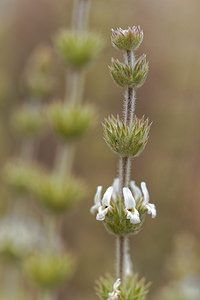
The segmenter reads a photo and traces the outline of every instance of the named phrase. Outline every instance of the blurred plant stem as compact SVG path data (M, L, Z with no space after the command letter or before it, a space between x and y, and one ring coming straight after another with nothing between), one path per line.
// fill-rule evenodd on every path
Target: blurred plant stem
M67 73L66 80L66 89L65 93L64 100L65 105L67 105L69 100L73 104L77 103L81 103L82 101L84 90L85 75L85 71L81 70L69 69ZM86 31L88 23L89 18L90 4L90 0L74 0L74 4L72 22L72 28L79 33ZM57 146L55 165L56 163L55 169L58 170L59 175L65 176L65 174L69 174L72 166L75 148L74 145L65 143L63 146L61 144Z

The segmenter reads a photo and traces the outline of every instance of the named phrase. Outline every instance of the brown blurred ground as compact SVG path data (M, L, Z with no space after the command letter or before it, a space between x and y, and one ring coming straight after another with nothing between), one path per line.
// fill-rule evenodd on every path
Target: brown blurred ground
M198 236L200 232L199 215L200 204L199 199L200 193L198 185L200 181L200 136L199 132L200 122L199 116L200 108L199 96L200 92L199 76L200 72L200 42L199 35L200 21L199 16L200 4L199 0L167 0L163 1L155 0L123 0L93 0L91 13L90 28L102 34L106 41L106 47L98 61L88 72L85 94L85 98L97 106L99 113L99 125L87 138L79 143L76 153L76 159L74 171L77 176L84 177L90 188L90 197L83 202L66 216L63 233L69 247L78 255L79 263L76 275L66 288L66 299L95 299L93 288L94 280L108 271L113 272L115 244L114 237L107 234L102 225L94 220L89 211L97 185L101 184L106 188L117 174L117 159L106 146L102 138L102 129L100 123L104 117L110 114L120 114L122 107L123 90L115 86L109 75L107 66L110 61L111 56L121 58L121 54L112 48L110 42L110 27L123 27L140 24L145 33L143 45L136 55L146 52L150 63L150 72L146 83L137 93L137 101L136 112L138 116L147 115L153 122L149 142L143 154L133 161L132 176L138 184L144 179L147 183L151 197L151 201L157 205L158 217L153 221L149 216L145 223L143 231L137 236L131 238L131 252L136 270L143 276L153 283L151 290L152 296L155 289L166 281L167 277L162 271L164 264L172 245L173 236L186 228ZM3 48L3 58L0 63L7 72L12 82L11 88L13 100L8 102L7 107L2 108L2 120L9 114L10 108L21 98L20 80L27 58L36 45L44 41L51 41L52 37L58 28L70 25L70 20L72 1L66 0L36 0L32 1L16 0L11 2L10 6L1 4L1 18L8 31ZM40 149L41 157L46 157L45 149ZM3 136L7 135L5 126ZM13 142L7 142L8 146Z

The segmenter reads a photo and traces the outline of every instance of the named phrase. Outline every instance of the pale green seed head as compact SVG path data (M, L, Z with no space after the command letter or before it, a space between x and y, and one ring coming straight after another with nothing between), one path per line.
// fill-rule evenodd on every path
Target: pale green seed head
M80 138L84 136L94 125L96 120L96 114L95 110L92 106L88 105L67 105L63 103L59 102L55 102L49 107L48 112L49 119L50 125L57 135L58 135L63 139L69 141L75 140Z
M36 201L44 207L49 211L53 213L58 214L64 213L68 210L85 196L86 190L84 184L80 181L71 177L65 178L59 178L59 176L48 174L49 173L40 172L40 176L37 181L35 181L33 188L33 192L35 196Z
M88 66L98 55L102 49L104 44L101 38L97 34L89 33L80 33L63 30L57 34L55 40L55 44L57 48L59 54L63 62L67 65L69 65L75 68L80 68Z
M5 164L3 168L2 175L3 180L13 191L18 193L21 194L26 194L32 192L32 186L35 181L38 177L38 166L34 164L28 163L26 163L21 160L14 160L16 161L11 161Z
M27 89L31 96L32 96L37 99L42 100L49 96L52 92L54 88L55 84L55 80L53 75L54 63L53 51L52 51L51 47L50 47L46 45L42 45L38 47L37 47L31 56L27 64L24 77L25 77L25 82Z
M35 254L26 259L24 266L24 270L28 277L33 283L42 288L46 288L50 289L59 287L63 283L68 280L69 280L74 271L75 267L75 262L74 257L68 254L53 254L46 252L48 253Z
M144 83L146 79L148 72L149 68L148 66L148 62L146 62L146 55L142 55L136 62L134 66L135 67L132 67L126 64L124 64L118 61L119 60L112 59L112 64L109 68L111 75L113 79L119 86L124 87L133 88L137 88L141 87Z
M32 137L40 133L44 128L44 116L43 116L41 111L33 108L31 107L25 106L15 111L12 116L12 124L15 130L20 134L26 137Z
M135 26L131 27L127 27L129 28L126 30L121 29L123 28L117 28L119 29L115 30L112 29L111 41L113 46L120 50L125 51L133 51L139 48L143 40L143 32L140 28L140 26Z
M144 121L144 116L142 119L138 119L135 115L134 122L129 125L125 125L125 123L118 118L112 116L105 120L103 124L104 132L104 139L111 150L118 154L122 156L135 157L140 155L144 149L146 145L148 140L148 136L151 124L148 123L148 119Z

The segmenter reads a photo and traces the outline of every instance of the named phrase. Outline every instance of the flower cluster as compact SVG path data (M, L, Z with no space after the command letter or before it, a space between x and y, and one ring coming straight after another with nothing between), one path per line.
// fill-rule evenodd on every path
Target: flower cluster
M112 34L111 39L112 45L122 51L127 50L132 51L130 50L135 50L139 47L143 40L143 32L140 27L141 26L135 26L131 27L128 27L128 29L124 30L121 28L116 29L118 30L113 30L112 28Z
M146 213L152 215L152 219L156 217L156 210L155 205L149 202L149 195L147 187L145 182L141 182L141 189L136 185L134 181L130 181L130 188L124 186L122 192L124 201L123 203L123 207L121 210L120 203L120 183L119 178L116 178L113 183L113 185L108 188L102 198L102 186L98 186L97 191L94 198L94 204L89 211L93 214L96 214L96 220L100 221L104 221L106 228L111 232L115 234L124 234L137 233L143 223Z

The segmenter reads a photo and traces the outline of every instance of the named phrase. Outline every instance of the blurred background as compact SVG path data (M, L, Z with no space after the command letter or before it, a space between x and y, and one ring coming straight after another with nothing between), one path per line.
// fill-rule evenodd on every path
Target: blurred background
M200 209L200 191L199 187L200 177L200 120L199 116L200 108L199 96L200 92L200 40L199 35L200 21L199 17L200 5L199 0L148 0L128 0L124 1L114 0L92 0L90 19L90 29L101 34L105 41L105 47L99 58L87 72L84 98L97 106L99 115L98 124L92 132L78 143L73 171L75 175L82 177L89 187L89 196L66 214L62 230L62 234L70 250L74 252L78 259L77 269L74 277L67 285L62 287L61 296L65 294L65 299L95 299L94 281L107 272L114 272L115 239L105 231L104 227L91 216L89 212L97 185L102 185L106 189L117 175L118 159L108 148L102 138L103 133L101 123L105 116L121 114L123 97L123 90L116 86L111 79L107 67L112 57L122 59L121 53L112 48L110 41L110 28L125 27L140 24L144 31L144 42L135 55L146 53L150 64L150 71L146 82L142 88L137 91L136 114L140 118L143 114L153 121L147 146L140 157L133 160L131 177L139 184L143 180L147 183L152 203L156 203L157 215L155 220L147 217L143 229L138 235L131 238L131 255L133 259L135 271L152 283L148 299L153 299L156 292L172 278L166 267L169 263L169 256L173 251L175 238L185 231L199 243L200 229L199 213ZM24 100L25 94L23 88L24 69L30 55L39 44L46 42L52 45L52 39L59 28L71 26L72 0L36 0L32 1L20 0L0 0L0 87L1 91L0 132L0 156L1 168L6 160L13 156L17 150L17 138L12 130L10 119L11 113ZM39 142L38 158L41 163L51 168L56 141L48 134ZM62 97L64 88L64 70L60 65L56 77L58 87L53 97ZM2 217L7 199L2 192L0 206Z

